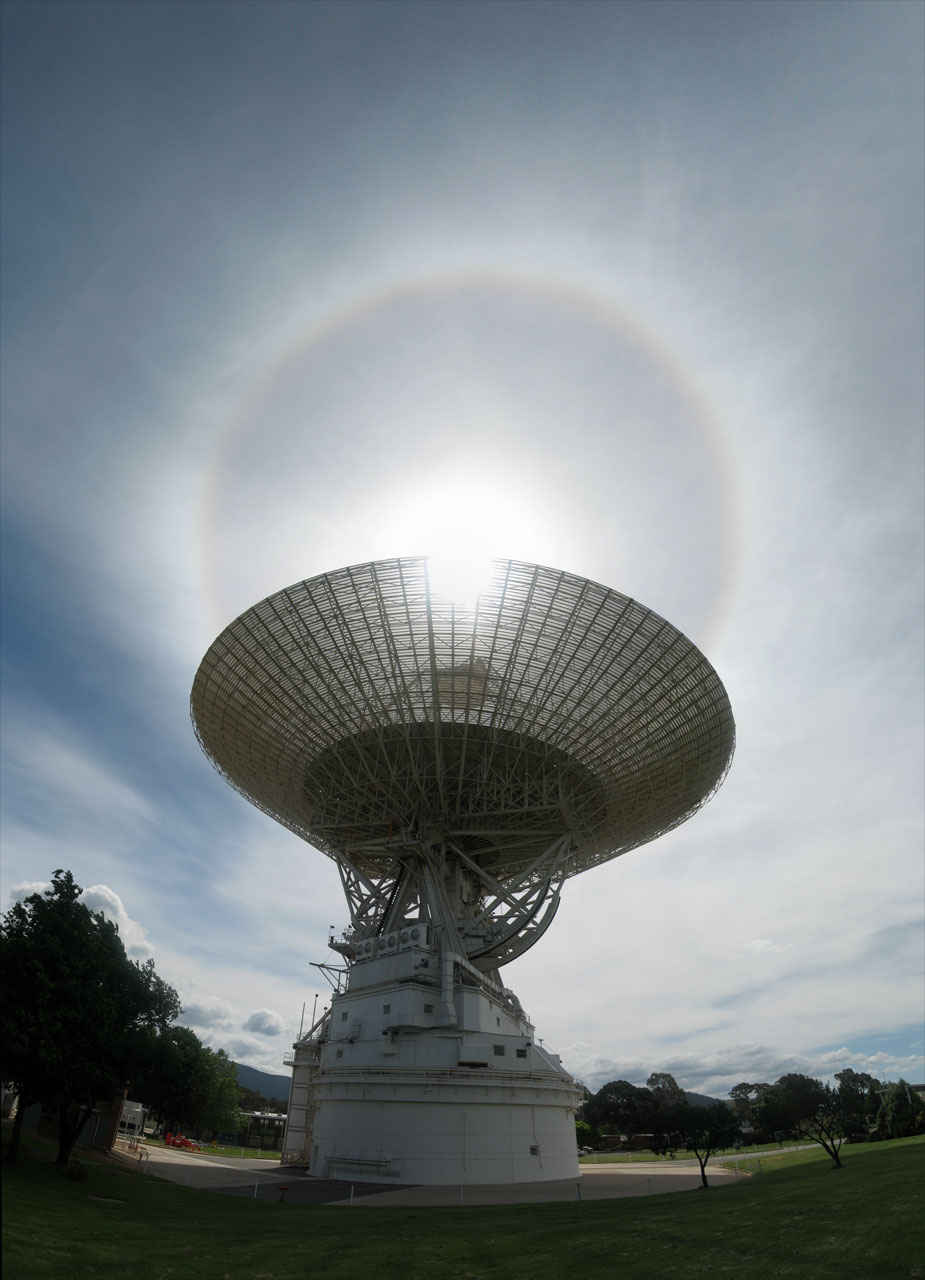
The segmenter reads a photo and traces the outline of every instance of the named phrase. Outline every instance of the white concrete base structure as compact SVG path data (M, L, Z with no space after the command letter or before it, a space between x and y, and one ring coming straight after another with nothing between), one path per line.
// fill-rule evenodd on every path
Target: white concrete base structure
M581 1092L558 1060L534 1042L533 1029L513 993L494 984L459 955L442 955L432 943L433 928L423 924L379 939L371 958L352 957L347 988L334 996L329 1014L294 1047L291 1097L284 1161L305 1166L313 1176L377 1182L444 1185L520 1183L578 1177L575 1118Z
M321 1097L313 1136L310 1172L322 1177L424 1184L496 1184L560 1179L578 1175L573 1098L569 1087L543 1089L497 1075L492 1080L440 1081L432 1074L421 1073L417 1079L386 1080L377 1085L343 1083L322 1085L322 1092L349 1095L351 1088L364 1097Z

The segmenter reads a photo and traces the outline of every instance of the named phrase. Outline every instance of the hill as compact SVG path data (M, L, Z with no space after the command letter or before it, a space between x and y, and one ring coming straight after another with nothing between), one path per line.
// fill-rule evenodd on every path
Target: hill
M723 1099L719 1099L694 1092L685 1091L685 1097L688 1103L694 1106L708 1107L714 1105L718 1102L723 1102L729 1104Z
M288 1100L291 1081L290 1075L276 1075L260 1071L244 1064L236 1063L237 1076L238 1084L242 1087L257 1093L267 1099Z

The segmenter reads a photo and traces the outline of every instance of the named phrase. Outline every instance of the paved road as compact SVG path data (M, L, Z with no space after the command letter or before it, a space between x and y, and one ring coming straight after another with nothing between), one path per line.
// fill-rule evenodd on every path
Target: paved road
M697 1162L583 1165L578 1179L528 1184L460 1187L400 1186L327 1180L280 1168L276 1161L234 1159L155 1147L147 1149L147 1173L193 1188L280 1202L280 1186L286 1187L285 1203L350 1205L357 1202L376 1207L441 1205L445 1206L560 1202L650 1195L693 1189L701 1185ZM739 1175L734 1171L708 1167L708 1177L712 1186L735 1185ZM116 1153L121 1160L136 1165L139 1159L126 1153Z
M144 1149L140 1158L127 1152L113 1151L120 1160L142 1169L151 1175L196 1189L217 1191L225 1194L280 1201L280 1185L288 1187L286 1201L298 1203L329 1203L342 1201L350 1196L350 1184L306 1177L299 1173L281 1169L278 1161L265 1159L236 1159L169 1148L152 1147ZM381 1191L380 1184L355 1184L354 1198Z

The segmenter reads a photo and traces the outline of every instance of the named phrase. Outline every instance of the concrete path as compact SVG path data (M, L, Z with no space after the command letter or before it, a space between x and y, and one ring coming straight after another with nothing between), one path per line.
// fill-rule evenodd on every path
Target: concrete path
M150 1175L195 1189L217 1191L226 1194L281 1201L279 1186L287 1186L286 1201L296 1203L329 1203L342 1201L350 1196L350 1185L340 1182L309 1178L301 1173L281 1169L278 1160L236 1159L170 1148L152 1147L142 1149L141 1156L115 1149L112 1154L122 1162L140 1169ZM355 1184L354 1199L364 1194L366 1187L373 1193L381 1191L380 1184Z
M668 1169L662 1164L640 1165L585 1166L578 1179L514 1185L509 1184L454 1187L412 1186L390 1189L377 1188L377 1193L364 1195L363 1204L378 1207L421 1206L480 1206L496 1204L527 1204L597 1200L661 1194L673 1191L690 1190L702 1186L698 1165L678 1164ZM736 1172L718 1169L714 1171L707 1168L710 1186L734 1185L737 1180Z
M126 1152L113 1152L123 1162L145 1168L149 1174L192 1188L280 1202L280 1187L286 1187L285 1202L297 1204L361 1204L377 1207L444 1206L566 1202L652 1195L694 1189L701 1185L697 1161L583 1165L578 1179L515 1185L449 1186L401 1186L317 1179L296 1171L281 1169L276 1161L243 1159L233 1160L208 1154L153 1147L140 1159ZM731 1186L746 1175L710 1165L706 1174L712 1187Z

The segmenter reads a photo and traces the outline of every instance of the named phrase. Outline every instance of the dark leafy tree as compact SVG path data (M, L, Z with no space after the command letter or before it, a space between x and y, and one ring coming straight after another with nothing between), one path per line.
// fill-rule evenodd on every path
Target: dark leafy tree
M580 1118L576 1120L576 1142L579 1147L595 1147L598 1145L600 1138L599 1132L584 1120Z
M789 1074L780 1078L760 1100L756 1108L756 1114L760 1127L768 1131L790 1132L794 1137L818 1143L832 1159L836 1167L842 1167L839 1153L844 1133L844 1119L838 1091L816 1079L799 1074Z
M288 1098L282 1099L273 1097L267 1098L258 1091L244 1087L239 1084L238 1089L241 1107L246 1111L261 1111L284 1114L288 1111Z
M730 1093L733 1109L741 1124L750 1126L754 1124L754 1117L753 1108L763 1095L772 1087L764 1082L754 1084L743 1082L731 1088Z
M186 1027L172 1026L148 1038L144 1060L132 1080L131 1089L134 1098L145 1105L171 1132L184 1128L199 1131L226 1132L238 1129L241 1106L241 1092L238 1087L235 1065L222 1050L214 1051L204 1046L193 1031Z
M633 1085L624 1079L607 1083L595 1094L587 1100L582 1108L582 1119L602 1134L625 1134L628 1138L639 1133L652 1133L655 1122L655 1104L651 1093L648 1089Z
M877 1115L877 1127L881 1135L889 1138L906 1137L922 1131L925 1126L925 1104L903 1078L898 1081L890 1083L883 1092L883 1100Z
M647 1087L657 1101L668 1106L682 1104L685 1100L684 1090L679 1086L671 1074L662 1072L650 1074L647 1081Z
M269 1109L263 1096L257 1091L239 1085L238 1089L240 1104L243 1110L248 1111L257 1111Z
M866 1135L877 1114L881 1101L877 1091L881 1088L880 1082L869 1074L847 1068L835 1074L844 1131L846 1138L857 1138Z
M202 1093L198 1099L199 1109L198 1128L212 1132L230 1132L239 1128L241 1111L235 1064L222 1049L214 1050L206 1048L201 1066Z
M706 1167L710 1157L718 1151L730 1146L736 1141L739 1131L739 1121L733 1110L722 1102L718 1102L709 1107L693 1106L686 1102L673 1108L673 1121L681 1145L694 1152L698 1159L703 1187L709 1186L706 1174Z
M0 1076L19 1096L19 1107L7 1159L16 1158L23 1114L33 1102L57 1108L59 1117L58 1164L65 1164L97 1101L112 1098L123 1090L142 1059L147 1032L164 1029L179 1013L178 994L156 974L152 960L140 965L128 960L115 924L78 902L82 890L68 870L54 872L50 889L18 902L3 918L0 928L0 960L4 974L0 998L3 1033Z
M652 1099L652 1129L651 1148L655 1154L661 1154L672 1150L678 1143L679 1126L689 1104L683 1090L669 1073L651 1073L647 1081L647 1089Z

